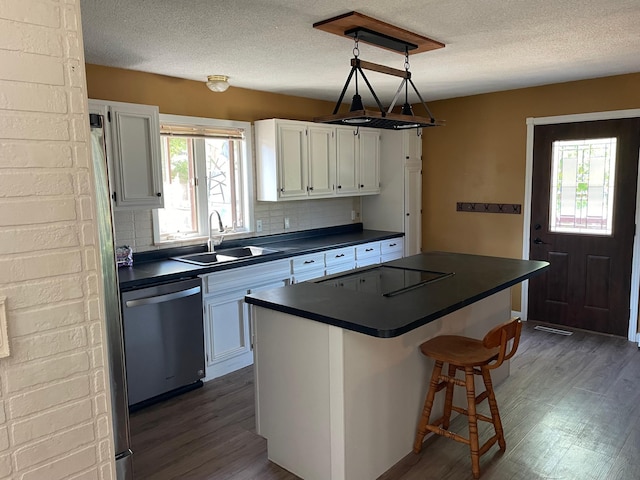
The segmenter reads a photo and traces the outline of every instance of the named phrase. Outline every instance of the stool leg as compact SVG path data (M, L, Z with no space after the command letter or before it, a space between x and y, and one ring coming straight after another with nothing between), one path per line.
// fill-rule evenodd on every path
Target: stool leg
M495 396L492 384L491 374L489 370L484 367L481 369L485 387L488 393L488 400L495 431L498 438L498 443L501 450L505 452L506 444L504 437L503 429Z
M448 430L450 425L450 420L452 409L452 405L454 385L452 381L447 384L445 398L442 429ZM450 378L454 378L456 373L457 369L455 365L449 364L448 375Z
M421 418L418 427L413 449L414 453L419 453L421 450L423 441L427 431L426 427L429 423L429 419L433 405L433 403L438 385L438 378L441 373L443 365L443 361L436 361L432 373L429 390L426 397Z
M468 409L469 435L473 477L477 480L480 476L479 457L479 445L477 421L474 376L473 367L465 367L465 373Z

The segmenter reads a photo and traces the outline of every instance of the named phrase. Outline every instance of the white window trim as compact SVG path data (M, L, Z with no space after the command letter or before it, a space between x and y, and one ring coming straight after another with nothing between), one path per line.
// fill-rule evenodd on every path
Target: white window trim
M252 154L253 139L252 124L248 122L199 117L164 114L160 114L159 118L160 124L165 123L177 125L197 125L214 128L218 127L243 129L245 138L243 156L243 169L245 180L244 196L243 203L247 211L245 226L242 231L226 233L224 237L244 236L253 232L254 218L254 164ZM159 228L158 209L152 209L153 221L153 237L155 245L163 245L179 243L200 242L208 237L208 215L198 215L198 234L167 240L161 239ZM197 195L204 195L204 189L197 189ZM202 204L199 198L197 204ZM200 172L196 171L196 175L200 175Z

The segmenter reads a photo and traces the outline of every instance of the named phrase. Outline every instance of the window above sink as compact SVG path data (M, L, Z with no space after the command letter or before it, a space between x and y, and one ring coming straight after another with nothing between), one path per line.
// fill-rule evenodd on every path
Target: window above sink
M250 233L253 222L253 204L251 144L251 123L171 115L160 115L162 154L162 173L165 192L165 208L153 210L153 234L155 244L209 236L208 214L216 209L220 213L225 231L222 235Z

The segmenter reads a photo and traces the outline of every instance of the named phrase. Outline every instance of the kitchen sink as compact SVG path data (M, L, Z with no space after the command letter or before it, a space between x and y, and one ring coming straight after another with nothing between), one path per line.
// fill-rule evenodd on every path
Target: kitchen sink
M214 252L209 252L192 254L175 257L171 257L171 259L192 264L206 266L213 265L222 262L236 260L242 258L257 256L273 253L278 253L279 250L261 247L251 246L247 246L245 247L241 247L225 249Z
M206 252L204 253L191 254L177 257L170 257L171 259L187 263L204 266L211 265L222 262L236 260L237 257L219 254L218 252Z
M223 255L228 256L239 258L243 258L247 257L258 256L273 253L278 253L279 250L272 249L268 248L253 246L247 246L245 247L241 247L225 249L220 250L217 252Z

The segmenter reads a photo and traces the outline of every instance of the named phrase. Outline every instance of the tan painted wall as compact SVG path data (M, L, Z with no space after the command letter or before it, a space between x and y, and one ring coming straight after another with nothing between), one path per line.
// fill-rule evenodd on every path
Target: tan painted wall
M323 101L230 87L225 93L214 93L207 89L205 83L140 72L86 64L89 98L103 100L158 105L161 113L246 121L270 118L283 118L299 120L310 120L315 116L326 114L332 111L334 104ZM353 223L351 211L357 212L355 221L359 221L360 204L359 197L342 197L340 198L284 202L254 202L254 221L261 220L263 228L261 235L284 233L284 219L289 218L290 228L288 232ZM151 233L153 228L151 209L117 210L115 217L116 241L133 247L138 252L173 246L154 244Z
M103 342L105 327L101 298L94 210L94 190L88 139L89 134L79 0L52 2L37 0L8 1L0 4L0 218L0 297L5 297L11 356L0 359L0 478L27 480L95 479L108 480L115 478L105 346Z
M205 78L200 82L141 72L87 64L86 67L89 98L125 102L158 105L161 113L243 121L252 121L269 118L280 118L310 121L315 116L331 113L335 103L245 89L231 86L226 92L220 93L211 92L204 83Z
M523 219L522 215L507 215L455 212L456 202L524 203L525 162L526 148L526 118L640 108L640 73L508 91L433 102L429 105L435 116L447 121L447 127L429 129L425 132L423 144L423 249L449 251L521 258ZM520 288L514 288L512 297L514 310L520 310Z

